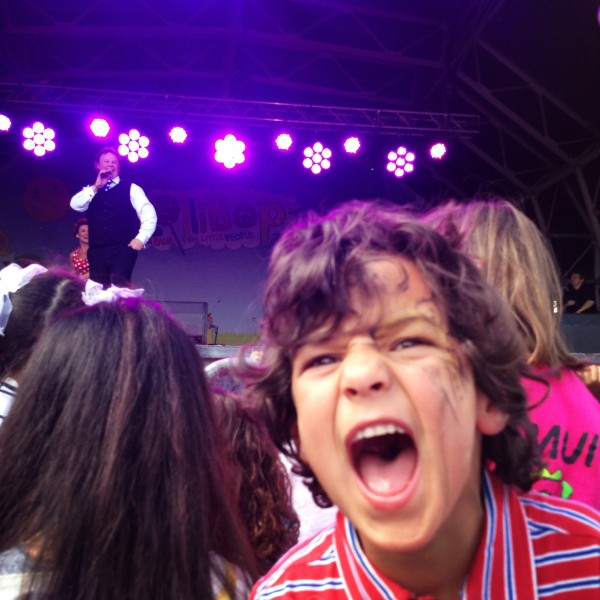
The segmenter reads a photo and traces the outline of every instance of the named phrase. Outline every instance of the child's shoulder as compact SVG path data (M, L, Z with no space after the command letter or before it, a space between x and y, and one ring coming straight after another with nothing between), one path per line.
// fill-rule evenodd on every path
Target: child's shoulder
M327 595L329 591L335 596L336 590L343 590L343 584L338 572L334 540L335 526L330 526L314 536L298 544L285 553L266 575L261 578L254 586L250 596L250 600L257 600L270 597L276 592L278 596L290 598L310 592Z
M536 492L521 496L521 503L524 508L534 561L538 590L554 598L573 597L580 599L597 598L598 582L600 575L600 514L593 508L575 501L566 500Z
M533 537L541 537L553 534L566 535L578 537L588 537L600 543L600 513L592 507L576 501L564 499L537 492L530 492L521 496L521 502L524 508L528 525Z

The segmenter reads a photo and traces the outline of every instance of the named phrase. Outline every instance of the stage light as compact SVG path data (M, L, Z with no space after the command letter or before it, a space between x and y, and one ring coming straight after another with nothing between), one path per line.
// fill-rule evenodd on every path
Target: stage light
M290 135L286 133L278 135L275 141L277 148L281 150L289 150L293 142L293 141Z
M188 135L185 129L179 126L177 126L172 128L169 134L171 140L175 143L181 144L184 143Z
M391 151L387 156L388 162L386 168L388 172L392 173L397 177L402 177L406 173L411 173L414 169L414 164L415 157L414 153L409 152L405 147L401 146L395 151Z
M224 167L231 169L245 161L244 151L246 147L243 141L239 140L232 134L228 134L222 139L220 139L215 142L215 147L216 151L214 157L217 162L223 164Z
M12 123L9 117L3 114L0 114L0 131L7 132L10 128Z
M434 159L440 160L445 155L447 150L445 144L441 143L437 143L432 145L430 149L430 156Z
M320 142L316 142L312 147L306 147L303 153L305 157L302 163L305 168L310 169L313 174L317 175L323 170L329 169L331 165L330 159L332 155L332 153L330 149L324 147Z
M106 119L97 117L91 121L89 128L96 137L105 138L108 134L110 130L110 125Z
M148 147L150 141L148 137L141 135L139 131L135 129L131 129L128 134L124 133L120 134L118 139L120 144L118 151L121 156L127 156L128 160L133 163L137 162L138 160L147 158L149 154Z
M349 137L344 143L344 147L347 153L356 154L360 147L360 140L356 137Z
M23 135L25 139L23 143L24 148L29 151L33 151L35 155L39 157L44 156L48 152L55 150L56 146L54 141L55 133L53 129L47 128L40 122L36 122L30 127L26 127L23 131Z

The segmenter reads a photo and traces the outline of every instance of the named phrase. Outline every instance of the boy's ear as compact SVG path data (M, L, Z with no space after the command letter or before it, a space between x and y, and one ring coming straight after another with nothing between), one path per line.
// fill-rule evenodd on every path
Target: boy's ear
M483 394L482 392L478 392L477 398L476 417L476 421L478 429L482 434L491 436L498 434L503 431L509 419L509 415L501 411L499 407L490 400L487 395Z

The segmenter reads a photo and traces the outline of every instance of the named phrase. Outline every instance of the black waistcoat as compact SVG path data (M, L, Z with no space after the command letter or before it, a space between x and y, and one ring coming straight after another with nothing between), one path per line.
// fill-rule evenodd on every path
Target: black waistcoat
M131 183L121 181L109 190L101 189L92 200L86 212L89 226L89 247L95 247L117 245L126 245L139 233L140 223L139 218L131 203L130 194Z

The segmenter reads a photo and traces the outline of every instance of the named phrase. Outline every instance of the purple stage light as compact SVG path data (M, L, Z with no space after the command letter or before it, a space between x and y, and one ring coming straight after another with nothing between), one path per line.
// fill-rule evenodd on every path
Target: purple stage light
M121 156L127 156L128 160L133 163L137 162L138 160L147 158L149 154L148 147L150 141L148 137L142 136L137 129L131 129L128 134L124 133L120 134L118 139L120 144L118 151Z
M360 140L356 137L351 137L346 139L344 143L344 148L347 153L356 154L360 147Z
M23 145L24 148L29 151L33 151L35 155L39 157L44 156L48 152L54 151L56 147L54 140L55 136L55 132L52 128L47 128L39 121L34 123L31 127L24 128L23 133L24 138Z
M281 150L289 150L293 142L293 141L290 135L286 133L283 133L278 136L275 141L277 148Z
M387 171L393 174L397 177L401 177L408 173L414 172L415 153L407 151L405 147L401 146L395 151L389 152L387 156L388 162L386 166Z
M9 117L3 114L0 114L0 131L6 132L9 131L12 123Z
M172 128L169 134L170 137L174 144L175 143L180 144L184 143L188 136L186 131L183 127L177 126Z
M144 136L140 136L142 137L139 140L139 145L138 154L141 159L144 159L148 157L149 153L148 147L150 142L148 137Z
M236 165L241 164L245 161L245 157L244 153L246 146L243 141L239 140L232 134L226 134L223 139L220 139L215 142L215 147L216 151L214 156L216 161L228 169L233 169Z
M305 157L302 163L305 168L310 169L313 174L317 175L323 170L329 169L331 166L330 160L332 153L330 149L324 147L322 143L317 142L311 147L305 148L303 153Z
M89 127L92 132L96 137L105 138L108 134L110 130L110 125L106 119L100 117L96 117L92 119Z
M445 144L441 143L437 143L432 145L430 149L430 156L434 159L440 160L445 155L447 150Z

